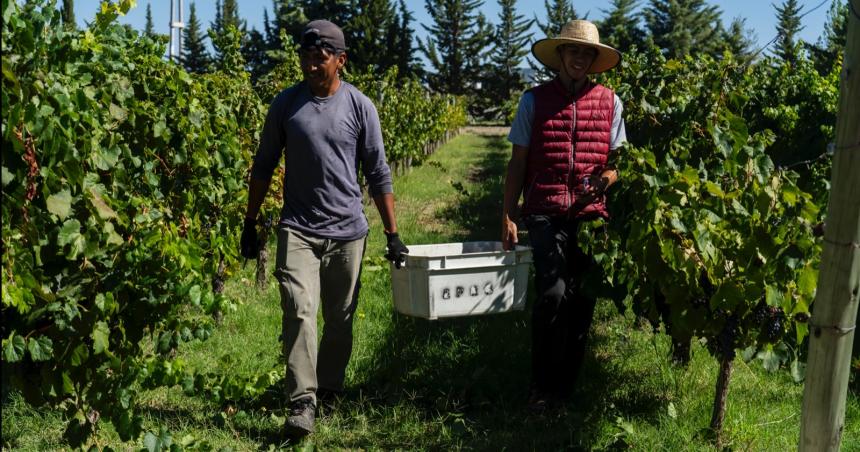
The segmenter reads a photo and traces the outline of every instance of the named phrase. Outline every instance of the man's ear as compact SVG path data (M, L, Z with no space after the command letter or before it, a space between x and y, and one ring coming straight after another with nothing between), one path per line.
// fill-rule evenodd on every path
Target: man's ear
M338 56L338 69L342 68L346 64L347 60L347 56L346 52L341 52Z

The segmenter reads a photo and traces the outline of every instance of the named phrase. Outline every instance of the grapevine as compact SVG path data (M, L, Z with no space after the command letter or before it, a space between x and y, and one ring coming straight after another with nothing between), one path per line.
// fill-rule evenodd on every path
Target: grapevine
M107 2L90 28L76 31L63 26L53 1L2 2L3 87L2 91L2 340L4 377L33 405L50 405L64 411L68 422L65 435L71 446L84 445L102 422L111 421L122 441L137 439L142 433L135 386L184 385L220 401L246 395L245 388L268 387L279 374L240 377L185 368L173 355L186 342L208 339L216 319L236 306L219 292L223 279L239 267L238 244L244 213L248 172L267 107L246 72L233 66L208 74L187 74L181 67L162 58L166 43L117 24L115 18L131 8L133 1ZM454 127L447 110L439 110L420 124L438 135L418 134L417 129L401 130L398 136L429 140ZM405 155L423 155L423 148L412 142L398 147L393 162ZM421 96L421 102L445 102L437 96Z
M736 63L728 53L721 62L706 57L669 60L653 50L626 59L619 73L608 75L604 82L615 88L624 101L628 136L633 144L619 151L621 182L610 197L611 222L583 226L579 239L588 244L605 275L609 292L632 301L634 310L655 325L664 324L674 344L687 343L696 336L705 339L708 351L721 363L712 427L719 437L731 367L737 349L779 353L799 349L807 333L806 320L814 297L821 245L813 229L822 222L821 201L826 198L826 185L822 182L829 160L817 159L809 166L796 166L787 155L801 155L791 147L811 144L784 140L785 135L810 134L807 124L821 124L815 145L822 154L835 121L836 80L832 74L820 76L805 62L789 72L770 60L748 67ZM774 108L794 112L796 121L774 121ZM607 229L608 239L591 232L597 227ZM808 81L790 84L786 79Z

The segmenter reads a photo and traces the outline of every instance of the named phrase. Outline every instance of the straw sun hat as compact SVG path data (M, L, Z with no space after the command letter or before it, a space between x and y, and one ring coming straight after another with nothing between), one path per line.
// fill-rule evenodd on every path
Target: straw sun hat
M584 45L594 48L598 53L596 59L588 69L587 73L599 73L613 68L620 62L621 56L619 51L609 46L600 43L597 27L591 22L584 20L571 20L565 24L557 37L541 39L532 46L532 52L536 59L549 68L555 71L559 71L561 66L561 60L556 48L561 45L568 44Z

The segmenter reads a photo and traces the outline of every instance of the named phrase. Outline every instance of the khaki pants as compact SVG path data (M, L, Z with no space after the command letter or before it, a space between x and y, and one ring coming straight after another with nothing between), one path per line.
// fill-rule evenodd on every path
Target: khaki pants
M308 396L315 398L317 388L341 391L344 382L345 372L352 350L352 322L358 299L361 263L365 247L365 238L349 241L316 238L282 225L278 231L278 238L275 275L279 283L283 316L282 320L283 352L287 360L287 376L289 402ZM317 312L321 301L323 310L324 328L318 351L317 340Z

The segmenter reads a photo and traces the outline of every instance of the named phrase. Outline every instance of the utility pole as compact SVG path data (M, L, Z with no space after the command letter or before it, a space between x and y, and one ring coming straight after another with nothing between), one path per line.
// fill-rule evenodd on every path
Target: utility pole
M860 293L860 176L860 77L860 0L849 0L846 47L841 77L840 97L836 129L836 149L833 157L832 180L816 299L812 306L813 313L809 323L810 333L809 355L803 399L799 452L837 452L840 448L845 421L845 408Z
M171 0L170 9L171 18L169 23L170 29L169 54L169 59L177 62L181 60L182 46L182 30L185 25L183 21L183 0ZM176 7L178 2L178 10Z

